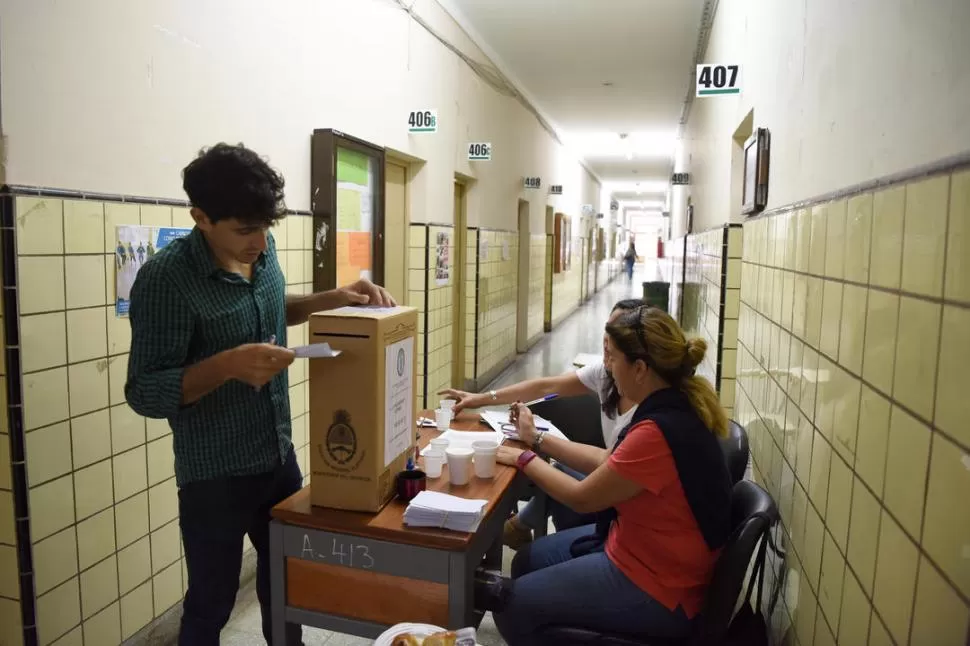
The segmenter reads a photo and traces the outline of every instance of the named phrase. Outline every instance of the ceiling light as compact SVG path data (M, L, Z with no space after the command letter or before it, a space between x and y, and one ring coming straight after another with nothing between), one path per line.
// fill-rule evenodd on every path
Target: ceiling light
M675 133L648 133L644 132L624 133L599 132L564 135L565 143L580 157L607 157L632 159L631 155L650 158L673 158L677 140Z
M632 152L627 152L626 157L627 160L632 160L634 156Z
M605 193L628 193L665 194L668 188L668 182L659 180L657 181L608 181L603 183L602 188Z

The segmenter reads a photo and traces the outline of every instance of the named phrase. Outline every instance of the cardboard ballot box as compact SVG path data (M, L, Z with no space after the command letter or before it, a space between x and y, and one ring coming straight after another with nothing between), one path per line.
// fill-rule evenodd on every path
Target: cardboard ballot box
M310 343L327 343L341 354L332 358L310 360L309 379L310 470L311 501L313 505L356 511L378 512L393 496L397 474L406 468L407 459L415 441L415 399L417 310L409 307L380 308L370 307L346 307L314 315L309 320Z

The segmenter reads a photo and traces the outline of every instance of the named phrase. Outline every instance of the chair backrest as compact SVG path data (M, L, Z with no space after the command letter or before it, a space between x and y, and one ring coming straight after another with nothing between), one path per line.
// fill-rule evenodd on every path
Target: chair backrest
M590 393L573 397L562 397L539 403L531 407L533 413L550 421L572 441L583 443L605 448L602 426L599 398L595 394Z
M728 436L720 440L721 446L733 484L740 482L744 477L749 459L749 444L745 429L735 421L729 421Z
M707 592L703 613L690 643L695 646L717 643L723 638L733 616L741 590L744 586L749 565L761 540L768 539L766 535L772 525L778 518L777 508L771 496L753 481L743 480L733 485L731 506L731 518L735 529L729 542L725 547L717 563L712 580Z

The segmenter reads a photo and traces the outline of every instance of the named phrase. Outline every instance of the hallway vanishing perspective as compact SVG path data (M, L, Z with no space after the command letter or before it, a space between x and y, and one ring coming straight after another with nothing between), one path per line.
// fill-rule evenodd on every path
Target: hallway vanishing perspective
M745 483L716 500L752 490L778 512L759 518L752 545L705 537L695 553L635 576L621 555L603 553L604 572L620 571L635 602L650 603L678 634L716 614L690 610L732 601L706 582L729 545L740 562L765 563L762 605L770 646L970 646L970 378L970 0L399 0L169 0L165 2L0 0L0 646L168 646L178 643L181 617L226 646L267 643L260 611L277 602L269 629L303 624L307 646L369 643L388 627L417 620L450 630L476 625L481 646L506 644L471 581L480 568L499 578L499 542L511 543L513 506L542 490L536 470L566 462L525 457L468 486L437 480L452 497L486 501L476 532L416 528L404 515L428 465L413 418L436 415L446 388L482 394L531 378L566 374L578 353L602 354L604 324L614 302L647 293L706 354L670 326L677 363L669 372L644 364L641 382L679 398L704 378L715 388L708 405L737 423L721 454L748 457ZM568 437L587 468L630 498L571 501L607 514L652 496L677 506L688 488L659 424L633 461L660 465L658 472L632 474L578 433ZM602 400L562 398L566 419L614 431ZM624 540L660 555L657 501ZM722 417L697 415L696 397L687 424L711 447ZM707 512L688 500L677 518L695 539ZM623 622L591 603L587 629L610 632ZM590 392L610 381L595 363L582 384ZM261 606L255 594L257 562L270 570ZM326 343L367 343L326 358ZM620 637L643 642L658 625L649 624ZM311 534L331 546L327 555L300 542ZM561 499L598 481L573 478ZM623 519L599 529L618 541Z

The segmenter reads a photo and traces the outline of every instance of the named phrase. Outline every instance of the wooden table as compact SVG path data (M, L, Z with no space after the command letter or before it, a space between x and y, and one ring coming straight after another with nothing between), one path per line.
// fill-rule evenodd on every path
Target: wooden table
M403 519L406 504L395 499L377 514L350 512L311 506L308 486L273 508L271 527L271 578L274 644L284 645L285 623L297 623L372 638L399 622L427 623L451 629L478 625L483 614L474 609L473 588L475 570L483 564L492 569L501 569L503 526L517 500L522 482L514 468L497 465L495 478L487 480L473 478L467 486L450 486L447 466L439 479L428 479L426 488L471 499L488 500L484 519L474 534L404 526ZM462 413L450 426L457 430L489 430L474 413ZM439 434L433 429L418 428L420 448ZM420 415L433 418L431 411L423 411Z

